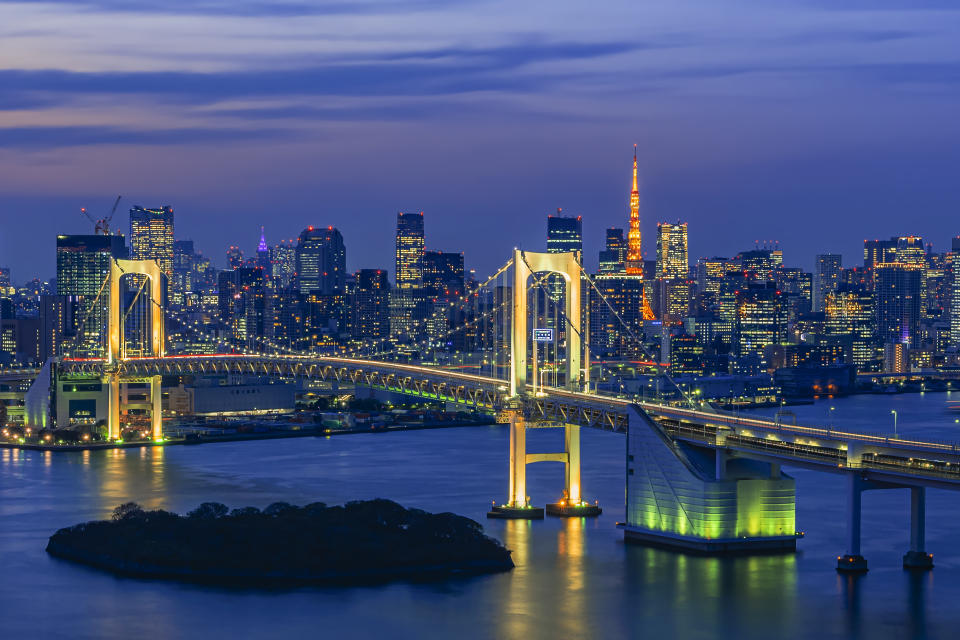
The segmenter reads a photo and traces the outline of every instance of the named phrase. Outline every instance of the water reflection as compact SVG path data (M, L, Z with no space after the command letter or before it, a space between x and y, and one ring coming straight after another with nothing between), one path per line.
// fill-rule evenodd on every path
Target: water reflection
M733 557L700 556L635 545L626 545L625 582L637 611L637 619L658 619L666 597L671 609L696 611L696 615L675 617L671 622L670 634L677 637L695 636L703 629L732 630L745 624L753 628L769 629L771 637L776 637L778 628L786 635L794 628L797 581L796 556L792 554Z

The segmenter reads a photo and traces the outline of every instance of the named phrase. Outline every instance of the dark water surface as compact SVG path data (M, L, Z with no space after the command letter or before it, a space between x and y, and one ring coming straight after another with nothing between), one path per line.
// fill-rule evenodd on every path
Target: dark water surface
M220 638L332 637L451 638L960 638L960 492L928 491L927 546L938 566L930 573L911 575L899 566L908 543L909 495L905 490L864 493L864 552L872 570L859 580L836 575L836 556L844 550L845 484L840 476L787 469L798 481L797 527L808 533L795 555L707 558L624 544L614 524L623 514L624 436L587 430L583 431L584 493L604 505L606 513L594 520L488 521L483 517L490 501L506 495L507 433L501 426L68 454L0 450L0 638ZM203 500L262 507L274 501L334 503L381 496L431 511L453 511L476 519L513 551L517 568L509 573L430 584L393 583L379 586L259 591L118 578L48 557L43 550L48 536L59 527L108 516L113 507L128 500L185 513ZM801 422L892 432L891 408L898 410L900 433L960 441L960 424L944 411L945 394L860 396L793 408ZM544 463L529 467L528 491L538 505L557 497L562 486L562 464ZM536 431L527 436L529 451L560 449L560 431Z

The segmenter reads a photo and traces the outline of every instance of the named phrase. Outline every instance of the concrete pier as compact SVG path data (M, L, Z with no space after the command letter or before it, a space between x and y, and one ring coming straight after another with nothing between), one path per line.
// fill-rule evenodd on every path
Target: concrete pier
M933 556L925 551L925 489L921 487L911 487L910 530L910 548L903 558L903 567L907 569L927 570L933 568Z
M846 554L838 556L837 571L852 573L862 573L868 570L867 561L861 554L861 499L863 487L859 473L851 473L848 477L848 537Z

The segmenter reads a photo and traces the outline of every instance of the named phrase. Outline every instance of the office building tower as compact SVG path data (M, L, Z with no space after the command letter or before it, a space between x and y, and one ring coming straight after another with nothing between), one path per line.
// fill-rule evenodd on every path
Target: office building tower
M951 239L951 248L946 257L946 268L948 283L948 289L950 293L948 306L950 314L950 343L955 346L960 346L960 236Z
M824 305L827 296L836 290L839 284L842 268L841 264L842 258L840 254L820 254L815 257L813 280L813 299L812 303L813 311L818 312L824 311Z
M915 264L893 262L874 265L874 295L877 338L880 344L902 343L917 347L921 314L922 289L921 284L923 268Z
M174 213L172 207L166 206L154 209L146 209L138 206L130 209L130 258L136 260L155 260L167 279L165 290L169 299L172 294L174 242Z
M109 304L109 291L108 280L113 259L127 257L123 237L114 235L62 235L57 237L57 291L59 295L69 296L73 309L67 315L73 319L73 325L67 330L76 336L69 354L80 357L102 357L105 351Z
M599 252L599 273L624 273L627 250L627 245L622 228L608 228L606 231L606 238L605 249Z
M422 211L418 213L405 213L401 212L397 213L395 273L397 288L401 290L420 289L423 284L422 264L425 247L424 222L424 215Z
M896 261L897 239L893 238L887 240L864 240L864 268L871 269L877 265Z
M661 279L687 279L689 272L688 243L687 222L674 224L666 223L658 223L657 250L656 265L657 277Z
M334 227L317 228L310 226L300 234L295 252L297 290L304 295L311 292L323 295L343 295L345 291L346 268L345 247L341 233Z
M296 269L296 243L292 240L283 240L270 249L271 274L272 278L279 288L286 288L290 286L293 280Z
M762 355L766 347L784 342L786 337L786 318L784 310L784 297L773 282L758 280L734 290L735 309L734 316L734 332L732 344L734 354L739 358Z
M679 222L675 224L665 223L658 223L656 270L656 299L660 317L668 324L679 324L689 310L691 284L688 280L689 270L687 224Z
M430 298L450 302L456 301L464 295L464 262L462 253L435 251L424 251L422 273L424 294Z
M559 215L562 210L558 209L557 215L547 215L547 253L582 252L582 216L573 217Z
M174 241L172 294L169 299L170 304L180 307L186 306L186 296L195 291L196 287L195 276L195 261L194 244L192 240Z
M771 280L775 269L779 266L772 250L766 249L755 249L742 252L735 258L740 264L742 270L754 273L761 280Z
M824 312L825 316L824 331L826 335L840 338L843 344L849 348L849 356L847 362L856 366L859 371L873 371L876 358L876 341L874 329L873 295L864 289L840 285L837 289L826 296L824 303Z
M644 284L642 276L619 273L608 273L594 275L596 290L591 286L588 295L591 351L595 356L616 358L625 357L638 357L643 353L640 338L643 334L643 320Z
M390 284L386 270L372 269L361 269L355 275L356 282L353 294L351 333L352 338L361 341L371 341L386 340L390 334L390 313L389 309L390 291Z
M242 250L236 246L230 246L227 250L227 263L229 269L237 269L244 266L244 258Z

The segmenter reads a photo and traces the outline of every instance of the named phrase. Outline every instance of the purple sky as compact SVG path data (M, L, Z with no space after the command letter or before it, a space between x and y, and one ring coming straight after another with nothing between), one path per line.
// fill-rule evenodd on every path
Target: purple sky
M126 230L130 205L174 205L178 238L189 238L221 267L227 245L238 243L250 253L264 224L268 242L295 236L306 225L337 225L346 239L349 269L392 266L395 211L425 210L428 249L464 250L467 267L486 273L504 261L513 245L543 250L546 214L558 208L583 216L587 265L594 264L607 226L626 226L632 144L639 143L645 251L652 257L656 221L689 221L691 257L734 254L760 240L780 239L788 263L811 267L814 253L843 252L846 264L860 263L863 238L918 233L941 249L960 231L960 13L949 0L709 0L573 2L340 0L334 1L166 0L161 11L130 0L0 3L0 265L12 267L14 281L53 275L55 234L90 232L78 208L105 213L118 193L125 197L115 220Z

